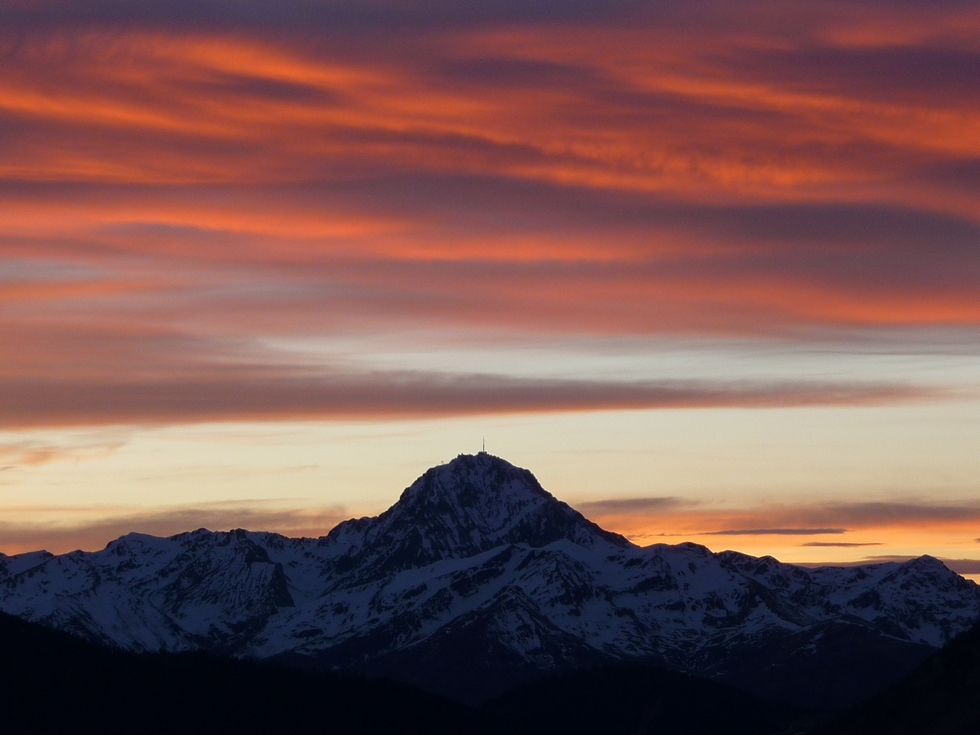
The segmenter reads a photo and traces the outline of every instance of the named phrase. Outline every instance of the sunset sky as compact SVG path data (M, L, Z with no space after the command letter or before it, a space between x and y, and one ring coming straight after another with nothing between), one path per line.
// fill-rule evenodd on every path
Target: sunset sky
M943 1L774 2L351 0L13 0L0 4L0 551L95 549L128 530L167 534L204 526L321 535L341 519L383 511L427 467L482 448L532 470L547 489L604 526L642 543L691 541L804 563L934 554L962 573L980 575L980 4Z

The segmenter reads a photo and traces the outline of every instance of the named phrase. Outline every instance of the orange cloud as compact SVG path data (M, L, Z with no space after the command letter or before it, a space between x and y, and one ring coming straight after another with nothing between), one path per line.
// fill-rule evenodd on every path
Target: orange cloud
M102 371L105 385L150 385L186 396L208 384L214 363L247 376L271 361L253 346L271 334L321 335L414 330L475 334L492 343L500 332L587 338L598 334L766 336L980 326L977 193L980 171L977 12L942 4L926 10L874 3L859 7L750 3L735 12L719 3L659 10L656 17L616 1L590 10L528 6L446 12L425 1L376 6L311 4L287 12L277 7L230 17L224 3L203 2L186 15L157 0L129 9L81 0L68 7L43 2L0 8L0 372L10 377L52 376L77 389ZM274 368L259 393L282 398L282 406L263 403L258 415L293 415L298 395L291 371ZM252 415L238 382L202 415ZM6 278L2 264L15 259L92 271L70 278L49 269ZM93 406L40 412L50 420L110 422ZM659 405L659 399L573 399L566 406ZM528 410L558 410L559 400L526 394ZM333 400L316 400L319 410L344 413ZM460 394L460 413L480 403Z

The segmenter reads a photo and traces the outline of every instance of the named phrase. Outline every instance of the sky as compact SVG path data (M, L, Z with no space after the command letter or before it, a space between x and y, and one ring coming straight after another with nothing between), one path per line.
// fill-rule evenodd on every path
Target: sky
M203 526L320 536L345 517L378 514L427 467L482 448L533 471L546 489L604 526L641 544L689 541L797 562L839 563L933 554L964 574L980 575L980 12L976 2L903 0L720 2L533 0L469 3L451 0L13 0L0 4L0 551L96 549L129 530L166 535Z

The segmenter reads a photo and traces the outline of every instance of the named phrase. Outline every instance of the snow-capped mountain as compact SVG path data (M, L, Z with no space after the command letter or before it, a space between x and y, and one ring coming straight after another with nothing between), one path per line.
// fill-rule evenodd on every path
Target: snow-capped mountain
M639 660L734 681L769 694L794 676L811 675L829 661L853 671L872 665L883 684L980 619L979 588L928 556L904 563L810 569L689 544L637 547L619 535L605 531L542 489L531 473L482 452L427 471L380 517L348 520L320 539L293 539L270 533L193 531L164 539L132 533L93 553L0 555L0 606L1 610L107 644L140 651L205 649L235 656L277 660L311 668L344 668L403 679L465 699L480 699L541 673L622 660ZM825 678L838 680L832 665Z

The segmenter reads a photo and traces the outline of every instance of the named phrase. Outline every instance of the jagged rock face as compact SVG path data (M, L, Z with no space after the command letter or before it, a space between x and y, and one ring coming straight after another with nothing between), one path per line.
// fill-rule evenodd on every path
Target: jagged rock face
M10 558L6 575L0 578L0 598L5 611L81 635L92 640L134 650L183 650L201 647L218 651L233 651L244 641L250 639L276 611L293 606L282 564L271 560L265 548L251 540L245 531L216 534L203 530L162 539L132 533L110 543L103 551L91 554L75 552L61 556L31 554L30 559Z
M427 471L385 514L344 522L322 539L291 539L270 533L197 531L163 539L131 533L96 553L0 555L0 609L102 642L134 650L212 650L245 657L274 658L307 666L348 668L408 680L461 698L480 699L538 673L619 660L650 661L697 673L748 680L754 667L778 684L778 672L813 671L815 659L845 662L876 654L896 673L972 625L980 615L979 589L932 558L856 567L808 569L729 552L714 554L695 544L638 546L602 529L544 491L530 473L482 452Z
M423 567L441 560L466 558L503 546L518 544L536 548L564 540L590 548L603 543L625 548L631 545L625 538L602 529L545 491L531 473L485 453L474 456L461 456L449 464L431 469L410 486L392 508L367 523L362 519L342 523L327 536L327 543L345 548L336 565L336 571L358 570L367 573L367 582L401 570Z

